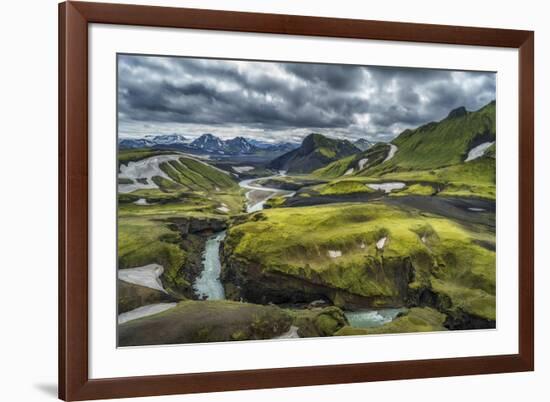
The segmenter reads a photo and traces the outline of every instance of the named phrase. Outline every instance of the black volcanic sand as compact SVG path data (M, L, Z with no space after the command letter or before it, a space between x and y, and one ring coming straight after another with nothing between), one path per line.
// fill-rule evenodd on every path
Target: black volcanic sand
M391 205L403 206L416 209L425 212L440 215L463 223L476 224L480 224L490 227L494 232L495 226L495 215L496 205L494 201L472 198L449 197L433 196L416 196L391 197L385 197L383 201ZM468 208L484 209L484 211L473 211Z
M283 203L284 207L297 207L321 205L336 203L362 202L366 202L383 198L383 192L365 192L363 193L346 194L336 195L316 195L312 194L307 197L302 197L296 196L288 199Z
M495 228L495 215L496 205L494 201L475 198L449 197L435 196L423 196L417 195L393 197L387 196L382 192L366 193L361 193L337 195L312 195L308 197L293 197L288 199L283 203L284 207L297 207L339 203L379 201L392 205L416 209L422 212L439 215L459 222L463 224L479 224L487 226L493 232ZM482 211L473 211L468 208L484 209Z

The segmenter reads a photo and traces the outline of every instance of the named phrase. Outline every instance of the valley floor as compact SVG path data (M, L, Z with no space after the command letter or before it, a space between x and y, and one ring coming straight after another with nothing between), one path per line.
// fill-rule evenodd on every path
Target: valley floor
M182 154L165 155L153 161L151 153L124 158L129 165L138 158L139 166L125 166L120 179L125 192L119 195L119 346L230 341L306 337L355 335L494 328L496 323L495 300L495 211L494 184L477 181L477 187L454 184L447 171L428 175L407 173L362 177L325 178L314 175L288 175L251 166L244 169L218 168L197 158ZM147 176L140 182L139 173L133 174L142 165Z

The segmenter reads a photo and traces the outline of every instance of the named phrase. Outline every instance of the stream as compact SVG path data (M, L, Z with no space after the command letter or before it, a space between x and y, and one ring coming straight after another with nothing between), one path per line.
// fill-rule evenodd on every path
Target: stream
M222 231L212 235L208 238L203 256L203 264L204 268L194 285L195 292L200 299L215 300L223 300L225 296L223 286L220 280L221 264L219 253L221 242L225 239L226 231ZM277 194L292 197L295 193L291 191L262 186L258 181L272 178L285 176L286 172L282 171L277 175L243 180L239 183L240 187L248 190L246 194L247 204L246 208L248 213L256 212L262 210L266 201ZM368 309L356 311L344 312L351 326L358 328L368 328L380 326L392 321L399 313L406 310L402 308L388 308L384 309ZM277 339L292 338L299 338L297 327L292 326L287 333L280 335ZM396 183L388 183L391 185Z
M206 242L205 251L203 254L203 270L193 286L196 294L200 299L215 300L221 300L225 299L225 295L223 286L220 280L221 264L219 254L221 242L225 239L226 231L221 231L209 237Z
M225 300L224 288L220 278L221 269L220 250L221 244L226 236L226 230L212 234L206 241L203 257L203 269L193 285L195 292L199 299L212 300ZM257 181L285 176L286 172L282 171L275 175L243 180L239 182L240 187L248 190L245 195L247 202L246 209L248 213L256 212L262 210L266 201L276 195L282 195L286 197L292 197L295 193L291 191L261 186ZM404 309L394 308L387 309L376 309L344 312L351 326L359 328L370 328L385 324L393 320ZM119 270L120 279L133 283L163 291L159 278L163 271L162 267L156 264L132 269ZM159 303L140 307L136 309L119 315L119 324L143 317L161 312L174 307L177 303ZM291 326L288 332L276 337L280 339L289 338L299 338L297 327Z
M225 295L223 286L220 280L221 266L220 255L219 257L221 242L225 239L226 231L222 231L214 234L207 239L203 256L203 270L195 282L193 286L195 293L200 299L213 300L221 300L225 299ZM246 194L247 204L247 212L250 213L262 210L264 205L267 200L276 194L283 194L288 196L294 193L288 191L266 187L255 183L259 180L285 176L283 171L279 175L243 180L238 184L243 188L249 190ZM260 196L253 200L251 192L260 192Z
M393 321L399 313L406 311L406 308L386 308L384 309L358 310L358 311L345 312L346 317L352 327L359 328L368 328L377 327Z

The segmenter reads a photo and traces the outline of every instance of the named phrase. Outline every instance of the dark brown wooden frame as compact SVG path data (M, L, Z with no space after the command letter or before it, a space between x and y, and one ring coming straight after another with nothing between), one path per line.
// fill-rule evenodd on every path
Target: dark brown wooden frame
M67 2L59 5L59 398L66 400L79 400L284 387L434 377L527 371L534 370L534 161L534 32L526 31L418 24L251 13L97 3ZM89 379L88 369L88 28L89 23L96 23L251 32L365 39L519 48L519 228L519 354L507 355L304 367L102 379Z

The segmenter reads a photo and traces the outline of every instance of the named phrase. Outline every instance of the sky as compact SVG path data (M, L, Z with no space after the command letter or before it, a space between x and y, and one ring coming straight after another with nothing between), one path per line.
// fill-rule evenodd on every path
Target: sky
M495 99L496 85L496 74L489 72L472 72L414 68L278 62L267 62L136 55L118 55L118 130L121 137L141 138L147 135L168 134L180 134L191 139L208 132L225 139L241 136L276 142L288 141L297 142L314 131L332 137L353 140L364 138L374 141L389 141L406 129L445 118L452 109L462 106L471 111L476 110Z

